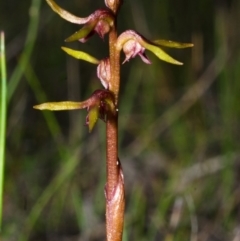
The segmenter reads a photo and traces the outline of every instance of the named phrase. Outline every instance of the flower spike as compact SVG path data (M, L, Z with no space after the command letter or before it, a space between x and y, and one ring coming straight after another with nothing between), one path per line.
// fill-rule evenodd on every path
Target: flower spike
M178 65L184 64L176 60L169 55L158 46L161 46L177 48L184 48L191 47L194 45L187 43L181 43L163 40L150 41L146 39L136 32L132 30L129 30L124 32L118 37L117 44L117 49L120 51L122 48L124 52L126 56L126 57L123 63L124 63L130 59L136 57L136 55L139 55L144 62L148 64L152 63L150 61L145 54L146 49L152 52L160 59L167 62Z

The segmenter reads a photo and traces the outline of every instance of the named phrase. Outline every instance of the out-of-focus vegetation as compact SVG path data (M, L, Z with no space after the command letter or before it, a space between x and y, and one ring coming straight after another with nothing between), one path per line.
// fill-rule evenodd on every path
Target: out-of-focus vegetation
M122 74L120 116L120 156L125 174L127 205L124 236L124 240L153 241L163 240L167 241L176 240L182 241L239 240L240 232L240 179L239 175L240 171L240 106L239 102L240 84L240 4L239 0L225 1L213 1L205 0L197 1L151 0L125 0L120 13L119 22L119 30L134 29L151 39L169 39L181 42L194 42L194 49L182 51L172 50L171 55L185 63L182 67L170 65L160 61L152 54L148 55L154 64L146 66L138 57L122 66ZM105 49L97 36L83 45L79 43L65 44L63 40L79 29L79 26L68 23L52 12L44 1L36 0L17 1L9 0L0 2L0 30L5 32L6 42L8 85L8 105L3 222L0 239L4 241L26 240L43 241L88 240L93 241L104 240L105 230L104 215L105 151L105 125L101 121L90 135L85 125L85 111L60 112L40 112L33 109L33 105L47 101L56 101L67 100L79 101L87 98L93 90L101 86L97 79L95 67L67 56L59 47L64 46L83 50L100 59L108 55L107 43ZM96 9L104 6L103 1L78 0L68 1L57 0L58 4L78 16L87 16Z

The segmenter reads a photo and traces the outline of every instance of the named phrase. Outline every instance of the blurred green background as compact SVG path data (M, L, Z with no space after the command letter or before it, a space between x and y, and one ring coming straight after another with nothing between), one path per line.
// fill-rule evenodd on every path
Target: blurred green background
M240 1L208 0L189 1L185 0L125 0L119 15L119 32L128 29L134 29L150 39L168 39L183 42L194 42L194 48L184 50L166 49L172 56L185 63L181 67L168 64L158 60L152 53L147 53L153 65L145 65L139 57L122 65L121 82L119 132L120 158L124 169L127 201L125 220L124 240L139 241L178 240L205 241L240 240L240 155L239 151L240 143ZM6 41L8 84L8 108L3 220L0 241L30 240L37 241L96 241L105 239L105 201L104 196L105 172L105 124L100 120L90 135L85 124L86 111L41 112L33 109L32 106L46 101L85 100L95 89L102 88L96 76L96 66L69 57L59 47L64 46L85 51L100 59L108 56L107 37L103 41L96 35L85 44L77 43L65 44L64 40L81 27L65 21L52 11L45 1L38 0L12 1L0 1L0 30L5 31ZM58 4L76 15L87 16L99 7L104 7L104 1L84 0L75 0L69 1L57 0Z

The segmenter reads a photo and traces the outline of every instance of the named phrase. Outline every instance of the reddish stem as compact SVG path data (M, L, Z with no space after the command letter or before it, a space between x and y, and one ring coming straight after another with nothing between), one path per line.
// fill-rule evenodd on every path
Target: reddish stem
M107 195L111 195L117 185L118 181L119 168L117 164L118 160L118 114L114 115L108 116L107 124L106 125L107 147ZM116 26L115 24L109 35L110 64L111 73L110 86L110 91L112 91L114 95L116 108L118 108L118 99L120 80L120 62L119 58L120 56L119 52L115 49L115 44L117 40L117 35Z
M118 158L118 124L117 115L115 116L108 117L108 119L106 124L107 152L106 154L107 160L106 166L107 170L107 186L106 191L107 199L111 199L111 198L116 186L117 186L118 180L119 168L117 164Z
M106 196L106 231L107 241L121 241L122 239L124 216L125 201L124 192L124 182L123 175L120 162L118 159L118 99L120 83L120 52L116 48L115 43L116 45L117 40L116 19L114 25L109 34L110 68L111 73L110 78L109 89L114 95L116 109L116 113L109 113L107 119L106 127L107 149L107 162L106 166L107 172L107 182L105 190ZM116 5L114 6L119 6L119 2L116 0ZM118 9L111 9L116 13Z

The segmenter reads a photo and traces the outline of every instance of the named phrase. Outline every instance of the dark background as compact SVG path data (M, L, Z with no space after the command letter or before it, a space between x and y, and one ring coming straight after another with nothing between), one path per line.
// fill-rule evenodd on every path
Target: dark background
M129 29L134 29L149 39L167 39L182 42L191 42L195 45L193 49L180 50L176 49L164 49L171 55L185 64L181 67L168 64L159 60L152 53L146 52L153 65L146 65L138 57L122 65L120 104L119 112L120 158L124 169L127 201L125 220L124 240L152 241L165 240L191 240L210 241L239 240L240 232L240 215L239 211L240 193L239 181L240 111L239 97L240 89L240 2L236 0L229 1L143 0L125 0L119 15L119 32ZM66 46L88 52L100 59L108 55L107 36L103 42L97 35L84 44L78 43L66 44L63 40L81 28L62 19L49 8L45 1L41 1L40 8L37 0L15 1L9 0L0 2L0 30L5 31L9 91L6 162L5 169L4 216L1 240L67 241L84 240L96 241L105 239L105 201L104 196L105 172L105 124L100 120L90 135L85 124L86 111L41 112L33 109L33 105L48 101L74 100L79 101L88 98L93 91L101 87L96 75L96 66L69 57L59 47ZM87 16L99 7L104 7L104 1L76 0L69 1L57 0L59 5L76 15Z

